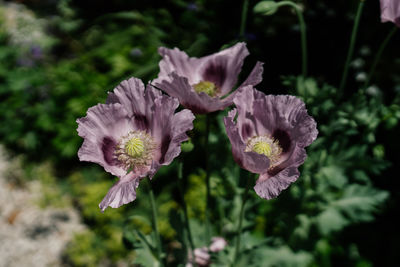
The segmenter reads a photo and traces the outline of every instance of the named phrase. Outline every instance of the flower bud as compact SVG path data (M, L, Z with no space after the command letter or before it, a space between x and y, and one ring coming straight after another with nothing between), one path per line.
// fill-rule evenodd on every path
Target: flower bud
M278 4L274 1L268 0L264 1L262 1L255 5L254 10L253 8L254 13L259 13L267 16L272 15L277 12L278 8L279 8Z

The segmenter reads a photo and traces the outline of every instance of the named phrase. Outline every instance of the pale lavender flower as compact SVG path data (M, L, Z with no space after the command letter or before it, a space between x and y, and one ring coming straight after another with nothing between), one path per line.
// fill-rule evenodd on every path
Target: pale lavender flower
M266 95L259 91L249 88L237 94L233 102L237 108L229 112L228 116L224 118L227 133L231 143L233 156L235 160L241 167L254 173L260 174L254 189L259 196L266 199L270 199L275 197L299 177L298 167L303 163L306 157L305 147L311 144L316 138L318 133L314 119L308 115L303 101L296 97L287 95Z
M211 243L209 247L205 247L199 248L194 249L194 264L195 262L197 266L209 266L211 263L211 257L210 252L215 253L216 253L223 250L228 244L226 240L222 237L213 237ZM189 254L188 261L189 261L186 265L186 267L192 267L193 265L193 257L190 252Z
M381 18L382 22L388 22L388 21L392 22L398 27L400 27L400 1L398 0L380 0L381 14Z
M215 253L223 250L228 244L226 240L222 237L213 237L212 240L212 242L209 248L210 251Z
M177 99L165 95L149 86L146 89L140 79L132 78L124 81L109 94L106 104L99 104L87 110L87 116L77 120L78 126L78 134L85 139L78 153L79 160L98 163L108 172L119 177L119 181L111 188L99 206L103 212L109 206L115 208L135 200L137 188L140 180L147 176L152 177L162 165L169 165L175 157L179 155L181 142L189 139L185 132L193 128L194 115L188 110L184 110L174 113L179 104Z
M160 46L159 52L163 59L159 62L160 70L159 77L153 81L155 85L173 97L178 98L181 104L195 113L202 114L222 110L231 104L236 93L240 91L245 85L256 85L262 81L263 63L257 62L249 76L243 84L238 87L238 89L229 95L236 83L245 58L249 54L245 43L239 43L229 48L208 56L199 58L190 57L185 53L176 48L171 50Z

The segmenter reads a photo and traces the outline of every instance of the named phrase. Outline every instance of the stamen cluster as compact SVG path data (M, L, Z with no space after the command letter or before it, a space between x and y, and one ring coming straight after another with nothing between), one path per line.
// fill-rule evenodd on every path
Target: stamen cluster
M122 165L122 167L126 170L148 165L151 163L155 149L157 146L152 137L147 133L143 131L131 131L126 135L121 138L116 147L115 155L118 160Z
M273 168L279 160L279 157L282 152L282 148L280 147L279 142L278 140L273 138L268 135L265 135L261 136L255 136L251 138L249 138L246 145L245 152L249 152L251 151L255 152L259 154L262 154L268 157L270 161L270 168Z
M200 82L192 86L197 93L199 93L203 92L212 97L214 97L216 96L218 91L218 87L212 82L208 81L200 81Z

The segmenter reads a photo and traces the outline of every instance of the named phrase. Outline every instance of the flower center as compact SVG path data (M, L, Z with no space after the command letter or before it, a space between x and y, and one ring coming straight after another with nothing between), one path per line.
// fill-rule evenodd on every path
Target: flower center
M131 131L126 135L121 138L116 147L115 154L118 160L126 170L148 165L151 164L156 146L156 144L153 139L150 135L143 131Z
M125 145L125 152L132 157L138 157L142 155L145 149L143 141L140 138L136 137L132 137Z
M194 85L193 84L194 90L198 93L199 93L203 92L212 97L214 97L216 96L218 87L213 83L208 81L200 81L200 82Z
M270 161L270 168L274 167L277 162L279 161L279 157L282 152L282 149L280 145L278 140L274 139L267 135L262 135L264 136L256 136L249 139L248 138L247 145L245 151L248 152L252 151L258 153L258 154L262 154L268 157Z
M256 143L255 143L253 147L253 151L259 154L263 154L268 157L271 156L272 150L271 145L268 143L264 141L260 141Z

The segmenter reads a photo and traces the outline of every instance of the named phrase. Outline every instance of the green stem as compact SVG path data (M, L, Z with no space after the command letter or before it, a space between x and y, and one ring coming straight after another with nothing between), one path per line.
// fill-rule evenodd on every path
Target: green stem
M163 266L163 262L162 245L159 232L158 230L157 221L157 211L154 196L153 190L150 181L149 177L148 180L148 184L149 194L152 210L152 223L155 234L156 241L157 245L157 250L158 256L160 263L161 266Z
M366 88L369 84L374 73L378 63L380 59L382 54L390 40L397 30L397 26L393 26L393 28L389 33L385 39L380 46L378 51L374 59L372 66L368 75L367 79L364 84L364 88Z
M346 84L350 63L353 56L354 48L358 29L361 16L365 0L360 0L357 11L352 31L350 42L350 44L347 56L342 77L339 88L338 96L341 96L346 85Z
M243 3L241 18L241 22L240 26L239 37L242 38L244 37L245 30L247 17L248 10L248 6L249 2L248 0L244 0Z
M195 248L192 236L189 220L187 209L187 206L184 198L183 187L183 163L184 162L180 161L178 163L178 168L179 190L181 197L182 202L182 206L184 213L185 225L187 232L188 239L189 241L190 251L191 255L193 253Z
M307 60L308 56L307 49L306 26L302 10L297 4L291 1L282 1L277 3L277 7L284 6L289 6L293 8L297 14L300 26L301 38L302 61L302 76L305 77L307 76L307 67L308 65Z
M242 226L244 217L244 209L246 202L248 198L248 194L250 187L250 186L252 183L251 175L249 173L249 177L247 177L246 186L245 191L242 198L242 202L240 210L239 218L239 222L237 231L236 235L237 234L235 246L234 256L233 260L233 264L235 264L237 262L239 254L240 254L240 246L242 230Z
M210 193L210 180L209 159L209 141L210 123L211 119L209 114L207 114L206 117L206 134L205 147L206 151L205 155L206 157L205 161L206 181L206 210L205 215L206 231L206 235L207 241L211 240L210 221L210 198L211 200Z

